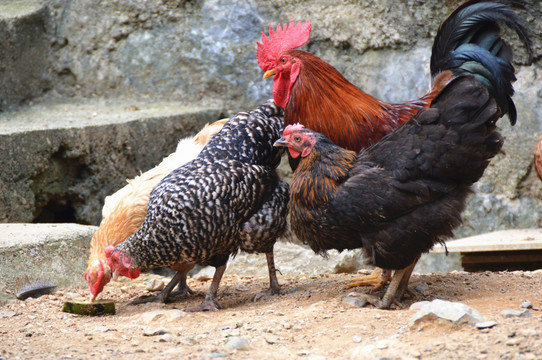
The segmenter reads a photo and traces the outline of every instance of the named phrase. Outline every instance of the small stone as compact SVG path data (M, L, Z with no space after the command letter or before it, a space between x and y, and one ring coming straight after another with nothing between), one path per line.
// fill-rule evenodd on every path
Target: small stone
M494 321L487 321L483 322L479 322L475 324L476 328L481 329L488 329L493 327L497 325L498 324Z
M415 303L411 305L410 310L415 309L419 311L411 317L410 320L411 327L422 321L432 321L436 316L436 318L445 320L455 324L459 324L468 323L472 325L486 321L480 313L475 309L459 302L453 302L436 299L430 302L424 301Z
M8 318L12 317L16 315L16 312L10 311L0 311L0 318Z
M532 309L533 307L532 303L529 301L526 300L521 303L521 308L528 309Z
M388 348L388 344L386 340L379 340L381 341L377 341L375 345L378 349L383 350Z
M152 279L151 281L147 283L146 288L146 290L153 292L155 292L163 290L165 287L165 286L164 282L160 279Z
M361 336L355 335L354 335L352 339L353 342L356 343L360 343L362 340Z
M172 335L168 333L167 333L163 335L159 338L159 342L170 342L172 339Z
M521 339L519 338L512 338L510 339L509 339L504 343L508 346L515 346L520 344L521 343Z
M151 328L145 329L144 333L142 334L145 336L154 336L163 335L169 333L169 330L166 328L161 327L163 328Z
M360 308L366 306L368 303L367 299L363 298L364 297L350 296L346 296L342 301L354 307Z
M536 337L538 336L538 332L534 329L523 329L519 330L519 335L526 337Z
M249 350L250 348L249 342L246 339L238 337L231 337L227 342L224 347L228 349L243 350Z
M283 323L283 328L286 329L291 329L292 327L292 325L288 323Z
M167 322L171 322L180 319L185 316L186 316L186 312L178 309L171 309L169 310L157 310L149 311L144 313L139 316L140 321L146 324L150 324L150 323L159 321L162 322L166 321Z
M214 352L210 352L212 353L205 353L201 354L201 357L206 358L225 358L229 356L226 354Z
M422 283L415 286L414 289L423 294L424 294L427 289L428 289L428 285L426 283Z
M521 310L507 309L502 311L501 311L500 315L506 318L517 317L530 317L530 314L528 310L527 309L520 311Z
M310 351L305 349L300 351L296 354L299 356L306 356L310 354Z
M94 331L102 332L106 332L111 331L113 330L105 326L96 326L95 328L94 326Z

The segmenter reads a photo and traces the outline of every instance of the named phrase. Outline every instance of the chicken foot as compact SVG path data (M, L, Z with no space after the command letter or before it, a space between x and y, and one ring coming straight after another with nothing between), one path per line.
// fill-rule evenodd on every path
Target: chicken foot
M274 255L273 251L270 252L266 254L267 262L268 266L269 278L270 285L269 289L261 292L254 297L253 301L256 302L261 299L269 296L276 295L280 294L280 287L276 273L280 270L276 269L274 261Z
M408 283L414 268L419 258L417 258L414 262L405 268L399 270L395 270L394 274L388 287L384 295L381 300L376 303L375 306L380 309L388 309L394 301L398 301L401 299L408 287Z
M170 268L178 271L165 288L157 295L151 295L141 296L130 303L134 305L151 302L155 302L168 303L171 295L180 295L184 297L195 293L188 286L186 281L188 272L196 265L194 264L176 264ZM178 288L173 293L172 291L178 284Z
M372 292L379 290L389 283L392 277L392 271L387 269L383 269L376 267L371 274L353 279L346 287L347 290L354 287L365 286L373 286Z
M218 288L223 275L226 269L226 263L216 268L210 287L204 301L201 305L194 307L184 309L184 311L189 312L212 311L216 311L223 308L217 297Z

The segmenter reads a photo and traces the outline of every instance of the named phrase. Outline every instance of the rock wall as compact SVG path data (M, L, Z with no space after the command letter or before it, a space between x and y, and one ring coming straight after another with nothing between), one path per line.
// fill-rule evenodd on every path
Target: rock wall
M313 25L311 39L304 48L328 61L360 88L386 101L401 101L418 97L429 88L429 60L431 43L439 25L460 2L455 0L439 1L324 1L247 0L243 1L197 0L192 1L132 0L91 1L87 0L51 0L32 10L19 12L33 14L26 26L27 37L17 36L16 24L23 24L21 17L0 7L0 33L14 45L0 53L0 60L10 57L38 61L31 69L39 69L28 80L17 67L18 61L6 63L19 85L30 84L28 91L8 97L10 85L0 85L2 108L39 101L45 103L54 99L106 97L136 97L153 101L164 100L223 109L226 114L249 108L271 96L271 79L264 80L255 58L255 43L271 24L310 19ZM520 15L531 32L535 53L535 64L528 66L526 55L513 33L509 37L516 52L517 81L515 99L518 110L518 125L512 128L500 122L507 140L503 152L493 162L469 203L465 225L457 232L461 236L485 231L515 227L540 227L542 186L531 169L532 148L542 125L542 69L542 6L539 0L528 0ZM22 219L2 215L0 221L28 221L32 216ZM35 58L19 48L34 49L40 56ZM103 181L97 172L90 181ZM153 161L158 161L163 154L157 154ZM80 197L92 196L82 191ZM86 221L98 217L86 216Z

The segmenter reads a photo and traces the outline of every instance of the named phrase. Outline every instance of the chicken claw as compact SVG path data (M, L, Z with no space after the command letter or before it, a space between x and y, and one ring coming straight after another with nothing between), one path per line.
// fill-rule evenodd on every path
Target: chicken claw
M389 283L391 279L392 271L383 269L377 267L370 275L363 276L352 280L348 285L347 283L346 290L354 287L365 286L373 286L372 291L376 291L382 289L385 285Z
M212 311L216 311L224 308L222 304L219 302L217 298L213 298L205 301L201 304L198 306L193 307L184 309L185 312L195 312Z

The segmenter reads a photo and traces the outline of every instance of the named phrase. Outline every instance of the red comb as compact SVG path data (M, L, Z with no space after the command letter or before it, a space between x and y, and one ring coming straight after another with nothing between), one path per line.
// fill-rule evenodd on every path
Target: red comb
M291 134L294 131L303 129L304 127L302 124L298 123L290 125L289 125L285 128L283 132L283 136L287 136Z
M280 24L277 25L276 32L274 32L272 26L269 27L269 39L262 31L262 36L261 43L257 41L257 60L260 67L263 71L267 71L277 59L280 54L284 51L291 50L301 46L307 42L309 38L311 30L311 24L309 20L303 25L301 21L296 24L294 20L292 20L289 25L285 25L283 29Z

